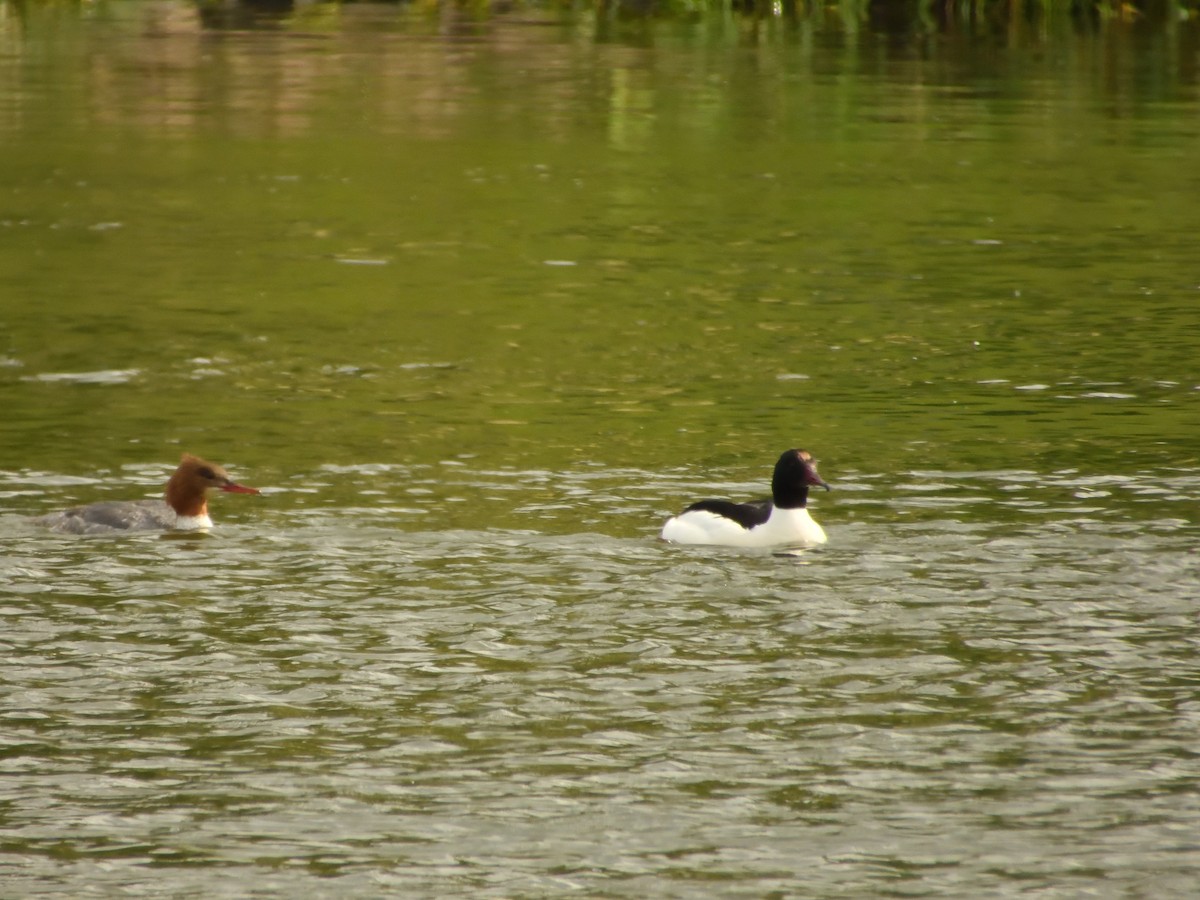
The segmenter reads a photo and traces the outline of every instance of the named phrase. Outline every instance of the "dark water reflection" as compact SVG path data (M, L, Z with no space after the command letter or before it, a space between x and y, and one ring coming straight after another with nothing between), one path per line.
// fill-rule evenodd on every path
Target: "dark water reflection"
M455 7L314 4L288 10L139 3L23 6L0 24L0 678L2 892L14 895L327 896L1078 896L1189 896L1197 879L1197 409L1195 236L1200 229L1195 21L930 18L883 25L869 15L637 17L517 10L471 18ZM757 496L780 449L810 447L835 490L814 503L831 544L799 557L667 547L653 539L664 517L698 496ZM82 501L155 494L182 448L222 461L265 495L214 501L212 534L70 540L33 530L24 517Z

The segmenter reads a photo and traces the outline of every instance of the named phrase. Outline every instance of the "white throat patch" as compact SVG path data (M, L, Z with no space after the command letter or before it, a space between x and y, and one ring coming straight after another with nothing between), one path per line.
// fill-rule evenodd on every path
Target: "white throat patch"
M213 527L213 523L211 519L207 514L196 516L177 516L173 527L177 530L205 530Z

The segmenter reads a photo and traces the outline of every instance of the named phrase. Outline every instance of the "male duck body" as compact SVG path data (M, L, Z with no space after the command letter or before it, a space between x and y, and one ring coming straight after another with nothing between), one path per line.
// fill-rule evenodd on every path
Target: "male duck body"
M701 500L666 522L660 535L664 540L677 543L751 547L789 546L808 547L826 543L827 537L823 529L811 516L807 508L808 489L812 486L829 487L817 473L815 461L806 450L788 449L779 457L772 475L772 499L740 503L724 500Z

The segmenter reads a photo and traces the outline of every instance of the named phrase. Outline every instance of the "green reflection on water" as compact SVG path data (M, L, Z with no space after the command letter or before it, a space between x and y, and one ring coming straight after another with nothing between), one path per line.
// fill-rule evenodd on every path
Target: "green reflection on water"
M926 60L867 33L849 44L809 23L796 32L773 25L762 42L659 24L652 46L593 43L572 19L560 29L534 30L500 18L468 42L389 19L393 41L357 26L351 7L322 42L283 42L279 33L208 33L186 8L130 4L97 21L33 27L4 64L14 89L6 102L0 287L5 293L0 460L77 471L81 447L104 464L165 459L180 445L254 468L305 472L321 461L427 463L471 452L502 466L566 468L590 461L646 467L767 463L785 445L811 446L834 472L1112 465L1114 451L1142 466L1194 464L1196 411L1196 176L1185 165L1198 147L1195 79L1165 66L1149 78L1151 47L1129 35L1111 57L1089 33L1054 36L1070 67L1021 45L949 42ZM134 369L118 379L46 377Z

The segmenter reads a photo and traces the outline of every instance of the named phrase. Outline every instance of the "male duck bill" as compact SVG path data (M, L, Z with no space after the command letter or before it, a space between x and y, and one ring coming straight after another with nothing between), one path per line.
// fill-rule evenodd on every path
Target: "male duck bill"
M259 490L236 483L222 467L185 453L180 464L167 482L163 499L149 499L130 501L103 501L41 516L34 521L57 532L79 534L100 534L121 531L146 530L198 530L211 528L213 524L207 509L207 493L211 488L233 493L259 494Z
M819 476L812 456L803 449L789 449L781 455L774 468L771 499L740 503L724 500L701 500L665 523L660 536L666 541L684 544L702 544L744 547L788 546L797 547L815 546L827 542L825 531L811 516L806 508L809 488L815 486L831 489Z

